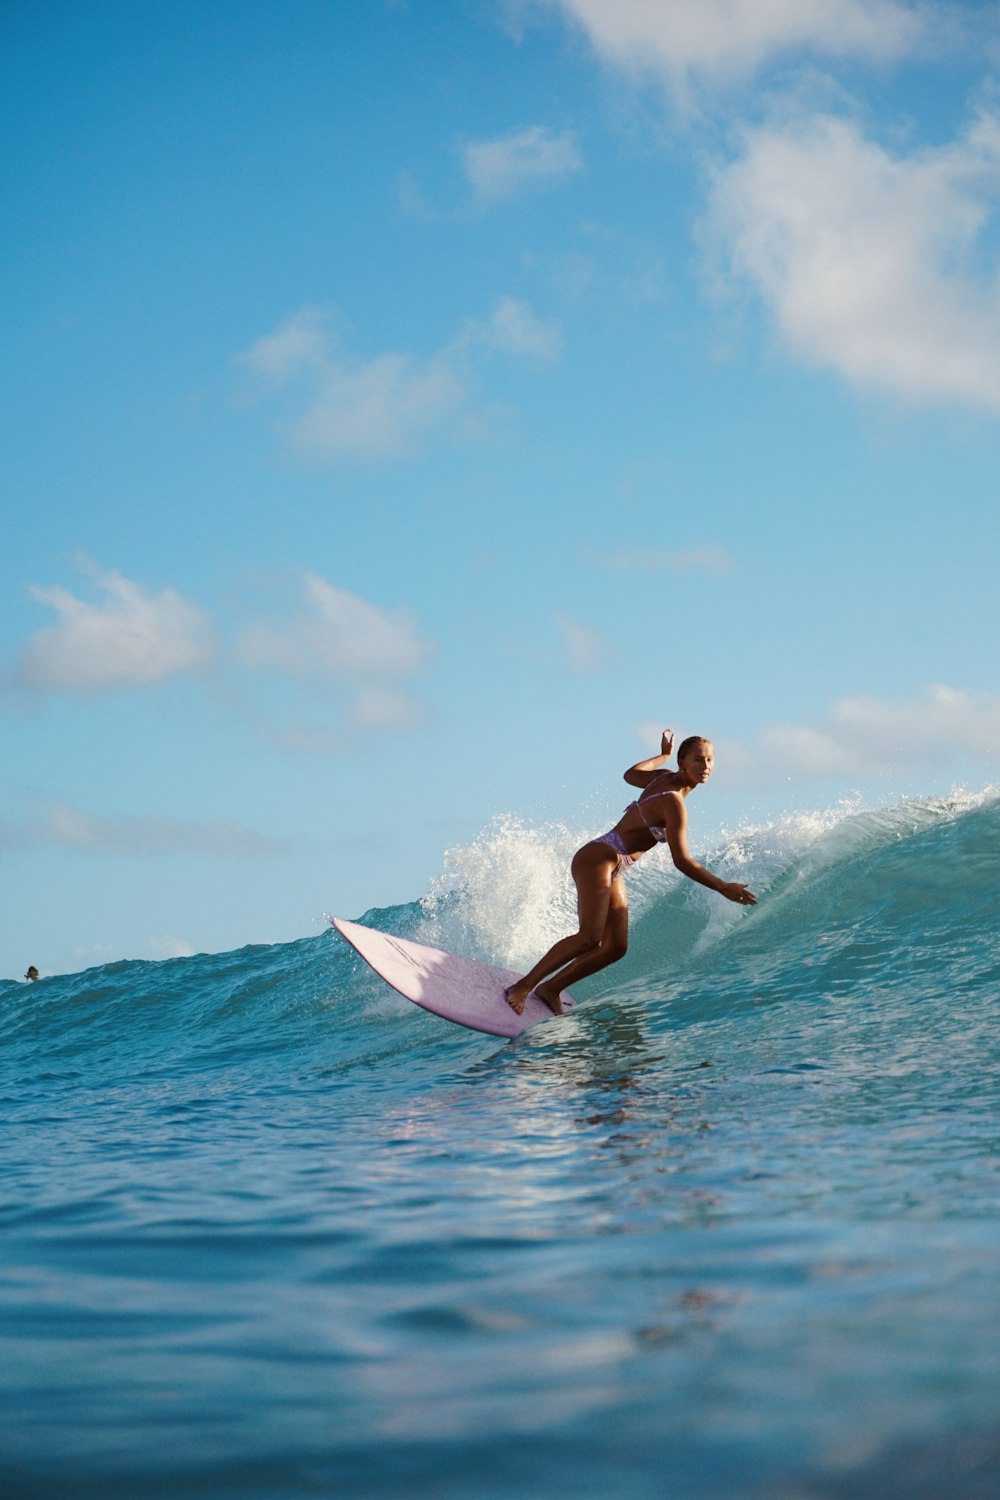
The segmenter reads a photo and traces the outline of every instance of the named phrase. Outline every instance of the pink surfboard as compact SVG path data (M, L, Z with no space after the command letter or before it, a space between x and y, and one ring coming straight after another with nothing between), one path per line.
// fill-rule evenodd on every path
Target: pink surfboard
M528 996L523 1015L516 1015L507 1002L503 991L521 976L516 972L475 961L335 917L331 923L378 975L404 997L436 1015L460 1025L492 1035L514 1037L542 1021L555 1019L547 1006L534 994ZM575 1004L566 991L560 996L566 1009Z

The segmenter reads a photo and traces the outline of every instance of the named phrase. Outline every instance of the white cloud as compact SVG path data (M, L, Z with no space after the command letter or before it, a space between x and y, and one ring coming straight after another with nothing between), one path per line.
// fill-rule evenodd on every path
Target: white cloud
M919 8L892 0L546 0L583 29L595 50L606 62L635 74L657 75L683 95L692 80L721 82L750 74L772 59L799 52L822 57L855 57L879 62L899 57L913 50L924 37L924 25Z
M219 660L214 627L206 614L170 589L153 596L115 572L105 573L90 567L106 598L92 605L59 588L30 590L57 611L59 623L31 638L8 674L9 680L27 690L82 693L152 686L168 678L219 662L212 684L249 719L255 730L279 749L328 754L349 750L352 738L326 724L274 723L270 712L253 706L254 691L231 675L230 668L308 683L337 684L333 697L324 685L323 706L338 708L348 729L358 732L399 731L421 723L425 710L409 693L409 682L424 669L434 649L407 609L388 610L311 572L302 576L300 606L282 619L256 615ZM62 805L54 805L43 828L0 821L0 850L43 836L64 843L137 850L142 843L167 850L187 838L191 847L240 849L238 833L219 824L209 829L130 822L108 825Z
M168 935L157 936L153 935L149 939L149 950L152 957L156 959L167 959L181 957L190 957L195 955L196 950L188 940Z
M256 671L270 671L293 678L333 679L345 685L349 695L348 718L352 728L365 733L410 728L421 720L424 712L402 684L422 671L433 650L433 644L420 636L414 617L406 610L389 611L312 573L304 578L304 606L295 616L278 623L254 625L245 631L237 653L241 664ZM314 732L306 739L299 738L293 748L326 750L343 747Z
M573 131L555 132L541 125L525 127L493 139L466 143L461 150L461 159L464 172L477 197L485 203L511 197L528 184L564 177L583 170Z
M425 223L435 222L440 216L429 204L417 180L411 172L404 170L398 174L396 182L396 195L399 208L403 214Z
M309 572L304 579L305 609L296 617L279 625L252 626L244 635L239 654L243 664L252 668L276 670L290 676L328 675L343 678L377 679L410 676L423 666L432 648L419 638L412 615L402 610L390 612Z
M261 338L240 358L259 376L281 383L306 371L322 372L327 365L329 335L327 329L327 316L322 308L307 306L287 319L272 333Z
M417 437L460 410L468 398L467 380L445 353L422 362L408 355L390 352L366 361L356 359L342 351L323 311L307 307L284 321L274 332L261 338L237 360L273 391L291 387L292 411L286 425L293 448L302 456L323 458L388 456L405 452Z
M76 946L73 950L74 956L88 965L94 961L102 964L114 960L119 954L119 950L109 944L98 942Z
M561 348L561 334L557 324L540 320L523 300L507 297L498 302L487 325L487 338L498 351L515 356L523 356L544 360L551 360L557 357Z
M471 357L482 347L514 356L551 359L559 350L559 329L538 319L526 302L504 297L485 323L470 323L445 347L425 360L400 352L386 352L364 361L342 349L326 313L313 307L300 310L238 357L236 362L250 372L264 395L284 397L286 415L283 424L294 451L303 457L325 460L395 457L410 452L421 438L439 428L457 429L470 414L475 393Z
M389 353L356 365L330 364L315 394L293 429L293 443L299 452L328 458L348 454L362 457L401 454L409 449L414 439L458 413L468 396L466 384L457 370L441 358L420 362L407 355Z
M976 265L1000 197L1000 121L983 115L962 139L948 146L893 155L865 137L854 123L825 116L747 132L741 156L716 176L709 225L734 274L751 282L771 309L791 350L809 362L834 368L850 380L918 402L953 402L1000 410L1000 270L995 251L985 272Z
M56 611L58 623L36 633L24 649L15 670L15 681L28 690L87 693L143 686L207 667L216 655L214 631L206 613L170 588L154 595L118 573L89 568L104 596L100 603L90 603L59 587L29 587L32 597Z
M515 357L549 362L557 358L562 346L561 331L557 322L541 320L524 300L504 296L496 305L487 320L469 320L449 349L449 357L456 360L477 350L493 351Z
M1000 694L971 693L941 685L929 689L923 697L893 700L861 695L835 701L826 719L818 725L777 724L762 731L750 746L719 744L719 762L740 780L880 775L901 773L910 767L935 763L946 766L969 760L995 765L1000 759Z
M220 857L242 857L284 853L288 847L285 842L255 832L234 821L226 819L204 822L126 816L108 817L96 816L64 802L52 802L35 818L22 826L22 842L29 844L49 843L82 850L129 856L170 853L190 853Z
M570 668L573 672L584 675L598 674L610 669L612 657L611 649L598 633L563 613L556 613L553 617L561 637Z
M350 716L352 727L362 732L398 732L412 728L420 722L423 716L420 706L407 694L380 684L370 683L361 688L352 704Z

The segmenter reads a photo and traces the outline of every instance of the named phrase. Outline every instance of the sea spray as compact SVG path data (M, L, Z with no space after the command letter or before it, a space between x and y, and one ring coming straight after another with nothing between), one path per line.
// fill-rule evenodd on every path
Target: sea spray
M0 989L1 1227L0 1487L6 1498L303 1500L317 1494L480 1496L487 1500L542 1493L696 1500L997 1494L1000 1286L996 1104L1000 1096L999 795L989 790L867 808L852 804L725 831L696 848L704 863L757 889L761 905L745 913L678 876L659 849L629 879L633 937L626 960L585 983L577 1011L510 1044L448 1025L394 995L330 932L289 944L103 968ZM568 860L584 833L501 818L460 850L425 899L365 914L369 924L512 965L526 962L574 922Z

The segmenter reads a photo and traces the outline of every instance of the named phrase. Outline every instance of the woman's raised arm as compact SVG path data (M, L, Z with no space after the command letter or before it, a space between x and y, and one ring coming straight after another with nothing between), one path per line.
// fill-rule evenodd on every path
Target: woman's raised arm
M661 752L659 756L653 756L630 767L624 774L624 779L628 784L639 787L645 787L660 773L665 762L669 759L673 749L674 733L672 729L664 729L661 738Z

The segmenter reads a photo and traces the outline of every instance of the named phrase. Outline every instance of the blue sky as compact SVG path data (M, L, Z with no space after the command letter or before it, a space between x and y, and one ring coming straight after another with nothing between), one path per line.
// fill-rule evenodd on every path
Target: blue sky
M0 560L3 927L0 973L58 972L120 957L158 957L304 936L327 910L349 915L422 896L447 859L502 815L594 833L623 800L620 773L670 724L716 738L718 769L693 818L696 847L720 828L854 796L881 799L992 785L1000 751L996 574L1000 456L1000 35L994 6L866 0L568 0L296 3L41 4L4 9L2 116L5 546Z

